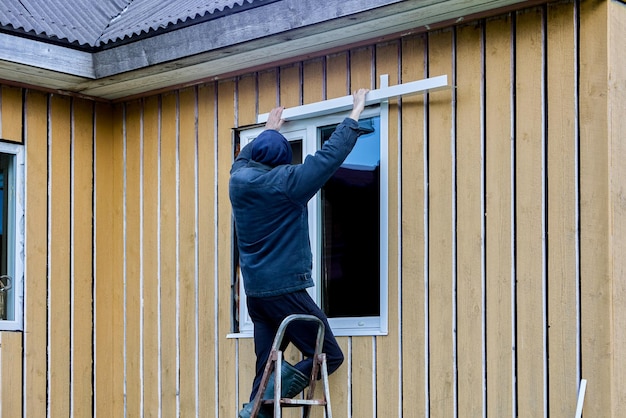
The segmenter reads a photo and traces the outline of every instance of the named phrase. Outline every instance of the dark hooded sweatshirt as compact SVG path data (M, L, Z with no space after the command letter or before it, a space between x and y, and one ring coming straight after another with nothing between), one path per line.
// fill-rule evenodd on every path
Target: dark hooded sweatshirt
M310 248L307 203L334 173L339 168L354 146L359 135L363 133L354 119L346 118L336 129L327 142L313 155L308 155L302 164L292 165L286 161L284 142L277 138L275 142L263 140L263 152L253 149L263 134L242 149L232 165L229 190L237 234L240 262L246 294L251 297L262 297L275 296L300 290L313 286L312 273L312 256ZM260 161L253 160L252 155L256 156ZM271 131L272 136L279 133ZM278 161L280 165L273 166Z

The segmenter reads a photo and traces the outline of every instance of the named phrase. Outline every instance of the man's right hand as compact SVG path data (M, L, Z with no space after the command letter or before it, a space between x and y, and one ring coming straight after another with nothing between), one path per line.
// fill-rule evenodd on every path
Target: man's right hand
M358 122L361 113L364 109L365 105L365 95L371 90L362 88L353 93L353 108L351 113L349 117Z

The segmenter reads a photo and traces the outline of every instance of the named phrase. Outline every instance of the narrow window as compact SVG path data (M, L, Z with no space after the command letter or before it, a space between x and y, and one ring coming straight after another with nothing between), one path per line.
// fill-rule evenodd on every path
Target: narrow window
M23 280L24 226L23 192L24 188L23 175L23 147L20 145L0 143L0 282L0 330L21 330L23 322L22 314L23 310Z

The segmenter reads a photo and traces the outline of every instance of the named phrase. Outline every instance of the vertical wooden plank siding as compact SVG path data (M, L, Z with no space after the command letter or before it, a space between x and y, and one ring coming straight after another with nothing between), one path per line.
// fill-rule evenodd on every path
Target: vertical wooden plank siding
M160 388L160 346L159 341L160 319L160 301L159 296L160 288L159 265L159 163L159 126L160 102L158 97L152 97L144 100L142 106L141 169L141 202L140 206L141 214L141 254L142 336L141 364L143 413L147 416L157 416L160 410L161 393Z
M426 298L425 273L426 258L425 247L425 199L427 187L425 177L425 135L424 122L426 114L426 101L423 95L401 98L401 133L399 149L401 160L400 176L401 212L401 286L400 293L401 307L402 393L403 403L402 416L426 416L428 402L427 395L427 362L428 356L424 306ZM423 79L426 75L425 60L426 36L406 38L402 42L402 83Z
M71 210L72 214L71 257L71 331L71 414L75 416L91 416L93 412L93 366L92 362L93 350L93 228L92 216L93 212L93 127L94 104L86 100L77 99L72 101L72 138L71 163L72 201Z
M545 394L547 389L546 316L546 295L545 286L546 274L545 255L546 249L544 243L546 238L545 221L545 127L544 84L545 52L543 38L543 9L535 9L516 15L516 54L515 58L516 76L515 90L518 97L516 108L516 139L515 158L516 180L516 255L518 260L536 260L532 263L516 262L517 290L517 348L518 364L523 365L517 369L518 389L518 416L529 417L545 416L548 412Z
M0 394L2 401L0 405L0 416L8 416L22 410L22 399L20 390L15 390L16 387L21 388L23 383L22 376L22 358L20 354L22 345L22 335L19 333L3 333L0 338L1 349L0 354L0 382L4 382L0 387Z
M142 330L141 329L141 298L140 294L141 282L141 259L140 255L141 241L141 202L140 198L141 168L141 109L139 100L125 105L124 114L124 251L124 382L126 400L125 412L130 416L138 415L142 409L142 380L140 375Z
M481 27L477 25L470 25L457 29L454 77L457 98L455 127L456 137L456 241L457 311L458 416L484 416L486 397L486 382L484 358L485 343L484 338L484 273L483 268L484 246L484 184L483 91L482 44L483 39Z
M180 361L179 372L180 376L181 416L197 416L197 334L196 330L197 294L197 274L196 270L197 260L196 237L196 211L197 207L196 188L197 127L196 95L194 87L181 91L180 97L180 142L179 147L180 195L180 217L178 259L180 278L178 304L180 308L180 335L179 339L180 349Z
M95 415L113 417L114 389L114 351L120 342L115 340L113 333L115 329L113 303L113 286L119 286L119 272L115 270L116 264L111 261L119 259L114 247L114 185L112 176L115 171L114 159L115 147L113 133L113 112L111 108L97 103L95 121L95 226L95 267L94 306L95 316L94 359L95 375L94 382L95 404Z
M218 418L235 416L243 400L248 401L250 388L240 396L237 392L237 368L238 362L236 340L226 338L227 333L232 332L232 288L231 283L232 261L231 231L232 227L230 202L228 195L228 182L230 169L233 159L232 129L235 125L235 83L231 80L219 82L217 89L217 180L217 192L216 199L218 203L217 219L219 220L217 227L217 235L219 239L216 247L218 256L217 262L218 291L217 308L218 370ZM268 111L275 105L270 105Z
M379 81L375 78L378 74L378 66L381 61L377 55L379 48L384 48L382 45L375 49L370 47L356 49L350 51L349 58L349 79L350 85L347 93L350 94L361 87L373 89L377 87ZM397 68L397 62L392 60L390 64ZM397 52L392 58L397 59ZM375 69L372 67L376 65Z
M110 348L112 352L110 375L106 376L110 379L112 394L108 400L107 410L114 416L120 416L125 414L127 403L126 392L125 335L126 331L125 316L126 312L125 299L126 288L124 242L124 223L119 221L124 219L124 209L125 198L124 194L125 170L124 105L118 105L113 110L113 133L111 171L106 173L107 177L106 181L112 182L112 222L103 226L112 229L111 236L111 252L107 261L118 260L113 265L110 278L104 291L110 295L104 297L111 304L102 308L109 309L111 316L106 319L112 322L111 332L108 336L112 342ZM99 247L105 252L107 247Z
M179 344L178 313L177 306L179 273L177 263L178 231L178 212L179 208L178 191L179 180L178 173L178 93L171 93L163 96L162 101L160 151L160 193L159 197L160 207L160 300L161 330L160 334L161 350L161 411L164 416L177 416L180 408L179 399Z
M256 113L258 101L257 98L257 89L256 84L258 79L256 74L249 74L238 79L237 84L237 111L236 115L237 121L237 126L242 126L254 124L256 123Z
M447 90L429 94L428 157L429 199L428 213L429 283L429 327L431 331L429 340L431 356L429 360L430 404L430 412L433 417L453 417L456 409L456 358L454 345L456 326L455 310L454 215L454 165L455 139L453 135L451 106L452 102L452 90ZM452 74L452 32L447 30L431 35L428 40L429 62L429 75Z
M330 379L333 414L345 418L408 417L573 417L581 377L588 380L584 416L620 417L626 403L623 367L626 347L624 264L626 214L624 210L626 67L623 52L626 10L622 2L570 0L426 33L414 33L309 59L123 103L110 104L0 85L0 139L26 146L26 226L24 332L0 332L0 416L196 417L233 417L248 399L255 366L253 339L233 336L232 220L227 184L233 157L233 129L256 123L256 116L280 104L289 107L347 95L358 87L378 88L380 75L388 73L390 86L446 73L455 89L391 100L389 124L388 335L339 337L347 361ZM300 417L299 409L285 410L285 418ZM286 359L298 362L300 353L290 349ZM322 409L313 407L313 418L323 418Z
M70 410L69 400L70 376L70 347L67 343L70 339L70 319L68 307L70 306L70 265L69 261L70 245L70 145L70 98L54 95L50 97L49 109L51 122L49 129L49 171L48 232L50 245L48 255L48 324L53 325L48 327L49 357L48 374L50 397L49 411L53 415L68 415Z
M577 154L575 124L575 75L573 9L570 4L548 5L547 58L549 65L547 74L548 106L547 158L548 198L547 202L548 218L548 319L549 323L548 340L549 345L550 393L562 399L562 403L550 403L549 415L573 416L575 411L578 385L577 308L576 303L577 281L577 198L576 193L577 183L576 174Z
M609 193L611 205L609 211L613 224L611 240L611 252L613 256L611 262L611 275L613 279L611 292L614 306L612 338L613 342L613 366L611 379L614 383L614 396L610 409L615 416L626 409L626 363L622 354L626 348L626 285L623 279L626 269L626 261L622 255L626 253L626 208L624 204L626 179L626 168L623 163L626 156L626 122L624 116L626 112L626 59L623 52L625 43L623 35L626 31L626 4L611 1L608 5L608 52L609 60L608 107L609 145L611 158L609 175L610 186Z
M324 100L325 92L325 64L326 60L323 58L318 58L320 59L311 60L304 63L302 73L303 71L303 104L315 103Z
M216 128L217 124L216 89L214 85L199 86L198 93L198 186L199 191L198 206L198 266L199 274L198 292L199 306L198 310L199 324L199 361L198 370L199 416L218 416L218 377L220 373L217 345L219 339L217 321L217 296L218 278L216 266L216 243L218 239L216 224L216 202L217 170L216 164L217 154Z
M22 88L6 86L2 85L0 89L0 137L2 140L20 143L23 142L22 134L23 122L23 97L22 99L23 92Z
M279 98L280 91L278 85L278 69L272 69L258 73L258 90L257 94L258 102L258 113L264 113L269 112L273 108L280 105L280 96Z
M350 94L350 79L348 73L351 63L348 53L338 53L326 56L326 97L323 99L330 99L343 96Z
M612 327L619 325L613 321L613 315L620 309L613 298L611 281L624 282L623 272L614 276L611 270L612 259L618 259L623 256L618 253L612 254L612 223L619 220L611 213L610 178L612 158L624 158L618 153L614 154L610 143L608 103L609 86L609 76L620 70L610 66L607 27L609 23L609 2L599 1L580 2L579 88L580 174L580 206L581 278L580 282L581 302L581 344L582 358L581 377L588 380L584 411L585 416L607 416L616 417L622 414L623 410L612 408L615 397L624 396L612 387L613 372L623 376L624 368L611 370L619 366L614 363L613 352L615 344ZM608 222L607 216L614 219Z
M509 16L486 22L485 57L486 90L485 95L485 180L486 248L486 331L487 335L486 348L487 374L487 416L514 416L513 381L512 315L511 311L513 274L512 253L513 238L511 221L513 200L512 181L511 152L513 138L511 128L512 117L511 100L511 20Z
M47 173L48 169L47 158L47 126L48 118L47 95L29 90L26 94L24 107L26 115L25 122L26 154L26 175L28 186L26 192L26 227L28 256L25 261L25 275L29 278L25 281L24 292L25 296L24 345L24 403L21 408L26 416L45 416L47 409L47 286L47 266L48 234L41 231L47 231ZM3 375L3 387L6 380Z
M302 86L301 73L301 65L291 65L280 68L279 93L279 102L281 106L292 107L300 105L302 100L301 93L301 88L296 88L295 86Z

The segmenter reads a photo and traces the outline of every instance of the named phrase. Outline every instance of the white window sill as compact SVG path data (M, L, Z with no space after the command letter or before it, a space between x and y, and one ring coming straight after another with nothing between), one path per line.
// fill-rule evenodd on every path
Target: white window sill
M333 334L337 337L346 337L369 336L385 336L389 334L380 330L361 329L355 330L347 330L341 330L333 331ZM253 338L253 331L243 331L245 332L234 333L230 333L226 335L226 339L238 339Z

